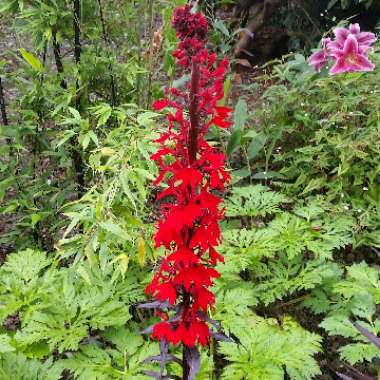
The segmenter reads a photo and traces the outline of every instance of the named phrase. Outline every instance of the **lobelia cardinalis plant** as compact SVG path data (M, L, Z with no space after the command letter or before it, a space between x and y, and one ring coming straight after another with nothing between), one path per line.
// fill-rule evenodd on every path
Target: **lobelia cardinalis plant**
M330 58L334 63L329 72L331 75L347 72L353 72L372 71L375 66L368 58L368 53L372 50L371 46L376 40L376 36L370 32L362 32L360 28L359 24L351 24L348 28L336 27L333 31L335 38L334 42L329 38L324 38L322 42L322 49L312 54L308 61L318 72L327 65Z
M179 40L178 48L173 54L182 70L183 74L190 77L183 89L175 88L166 89L164 98L154 102L153 107L157 112L166 108L167 130L158 138L159 150L151 158L157 162L160 173L154 184L165 182L167 186L156 198L161 204L162 218L158 221L154 238L156 247L165 247L166 254L146 291L155 300L151 303L140 305L141 308L154 308L161 321L145 331L160 342L161 354L156 357L148 358L148 361L156 360L161 362L161 372L144 372L155 379L165 379L170 377L163 375L164 365L169 361L175 361L183 365L183 379L189 380L194 379L200 365L200 355L196 345L207 346L212 336L221 339L229 339L218 332L219 325L208 317L208 311L215 305L215 297L209 289L219 274L214 268L218 261L223 262L223 257L219 255L215 248L220 242L221 234L218 222L223 218L223 211L220 206L221 199L216 193L220 194L231 178L224 168L225 156L218 148L209 144L205 136L212 125L227 129L230 125L229 119L231 109L220 104L224 96L224 78L230 62L225 58L216 63L216 53L210 53L206 47L208 28L208 22L203 14L194 12L188 5L176 9L173 16L173 24ZM183 344L183 357L181 361L168 354L168 346Z

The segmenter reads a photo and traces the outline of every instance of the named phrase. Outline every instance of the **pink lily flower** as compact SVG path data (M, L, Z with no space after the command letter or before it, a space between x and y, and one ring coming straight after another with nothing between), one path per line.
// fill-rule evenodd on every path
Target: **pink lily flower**
M309 57L308 62L309 64L315 68L315 70L319 72L323 67L327 64L329 55L328 45L332 42L330 38L325 38L322 40L322 44L323 48L320 50L314 53Z
M350 33L346 38L343 45L343 49L332 49L331 54L335 59L336 61L335 65L331 69L329 73L333 75L345 72L353 72L372 71L375 67L373 63L368 60L366 53L367 49L363 49L359 44L357 39L355 35ZM340 35L342 31L338 31L336 34L337 41ZM338 29L344 29L343 27Z
M348 29L347 28L339 27L335 28L333 32L334 32L336 39L334 42L330 43L330 48L338 48L342 49L346 40L349 35L354 35L356 38L361 48L369 47L371 45L376 41L376 37L374 33L368 32L362 32L358 23L350 25Z

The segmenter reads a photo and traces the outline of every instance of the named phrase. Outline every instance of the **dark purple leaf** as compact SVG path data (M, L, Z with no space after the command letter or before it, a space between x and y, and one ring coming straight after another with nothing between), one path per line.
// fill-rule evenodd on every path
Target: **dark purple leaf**
M380 251L374 247L371 247L372 250L376 253L379 258L380 256Z
M153 371L149 371L145 370L147 371L142 371L141 373L154 379L161 380L171 380L169 379L177 380L181 380L180 377L173 375L167 375L163 376L158 372Z
M337 372L336 373L337 375L340 379L345 380L354 380L354 379L341 373Z
M139 304L137 306L138 309L154 309L158 308L161 309L165 309L169 307L169 306L168 302L154 301L151 302Z
M380 348L380 339L376 336L363 327L359 324L355 322L353 322L354 327L364 336L377 347Z
M141 334L151 334L153 333L153 329L155 325L152 325L141 331Z
M196 376L199 371L200 367L200 354L197 348L196 347L190 348L186 346L184 348L185 359L189 368L189 372L188 377L186 380L195 380Z
M220 324L219 322L212 319L205 313L203 312L198 312L199 317L203 318L205 321L209 323L218 330L221 328Z
M167 339L163 339L161 340L160 341L160 355L162 359L160 362L160 371L161 375L163 374L167 360L168 352L168 344L166 340Z
M357 379L360 380L377 380L369 376L367 376L363 374L354 367L353 367L348 364L343 362L343 364L351 373L355 374Z
M212 325L217 331L218 332L214 332L212 331L211 333L215 340L219 341L230 342L235 342L232 338L228 337L220 331L221 329L220 323L219 322L212 319L206 314L203 312L198 312L199 317L203 318L206 322Z
M164 379L163 378L160 373L153 371L142 371L143 374L150 377L154 379L160 380Z
M224 342L228 342L235 343L235 341L231 338L221 333L217 332L211 332L212 335L215 340Z
M160 355L152 356L150 356L144 360L144 362L149 363L155 362L154 361L167 363L168 362L174 362L181 365L182 367L182 361L178 358L173 355L169 354L165 356Z

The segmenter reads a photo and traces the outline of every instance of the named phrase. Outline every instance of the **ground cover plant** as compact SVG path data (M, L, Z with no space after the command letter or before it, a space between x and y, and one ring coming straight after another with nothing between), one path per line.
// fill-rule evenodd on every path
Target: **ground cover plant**
M361 10L377 8L370 2L326 2L325 25L312 11L311 4L279 6L277 14L268 7L264 22L273 21L273 26L289 25L290 12L313 27L315 38L306 45L289 43L289 50L261 60L272 59L260 67L252 67L257 51L245 46L247 61L235 55L234 45L244 38L258 44L261 39L229 18L251 8L261 12L270 2L217 2L155 1L50 0L28 1L0 0L0 153L0 380L227 379L233 380L320 379L375 379L379 377L380 236L379 137L380 52L374 23L359 23ZM354 21L338 20L355 14ZM332 11L336 20L327 18Z

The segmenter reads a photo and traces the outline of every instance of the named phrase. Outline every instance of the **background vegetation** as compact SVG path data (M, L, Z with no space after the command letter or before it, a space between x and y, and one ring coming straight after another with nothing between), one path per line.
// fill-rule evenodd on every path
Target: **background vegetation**
M171 54L177 42L170 24L172 8L181 1L40 0L36 1L0 0L1 31L0 56L0 143L0 379L22 380L95 379L147 379L140 370L154 368L143 360L159 350L139 332L157 318L136 308L136 304L145 299L144 290L160 257L150 241L157 214L152 180L158 171L148 157L156 149L153 140L164 125L160 116L150 110L152 100L159 96L166 81L181 87L184 79L176 72ZM243 56L253 65L271 59L261 69L231 72L226 82L226 101L235 107L233 128L224 134L211 133L210 140L223 141L234 183L225 201L224 241L221 249L227 261L217 269L223 274L216 284L217 307L212 316L237 343L214 343L203 355L200 379L260 380L293 379L337 379L337 371L355 378L378 376L380 351L356 330L350 321L357 321L375 335L379 333L380 280L378 266L380 251L379 113L380 53L377 45L371 58L378 66L373 73L344 75L332 78L323 71L317 75L306 63L305 56L331 26L352 16L374 31L380 16L377 1L342 1L291 1L282 4L258 31L260 39L271 29L270 42L280 28L287 31L284 51L262 49L259 57L248 45ZM210 17L212 48L222 55L231 55L252 15L243 1L234 11L229 1L201 4ZM180 371L174 364L171 373ZM274 59L286 52L284 59ZM234 69L240 62L233 60Z

